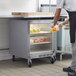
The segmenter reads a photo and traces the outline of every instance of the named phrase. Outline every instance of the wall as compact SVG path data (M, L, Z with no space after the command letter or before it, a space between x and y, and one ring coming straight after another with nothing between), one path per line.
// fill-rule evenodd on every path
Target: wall
M21 11L26 12L36 12L38 7L37 8L37 4L36 1L38 0L0 0L0 15L11 15L11 12L15 11L19 12L23 12ZM10 59L11 57L10 53L9 55L9 50L1 50L4 49L9 48L9 24L8 26L9 20L7 19L0 19L0 60Z
M38 0L0 0L0 14L11 14L12 11L15 11L20 12L18 11L23 12L21 11L26 12L36 12L37 10L37 5L36 1ZM32 9L31 10L31 8L32 8Z

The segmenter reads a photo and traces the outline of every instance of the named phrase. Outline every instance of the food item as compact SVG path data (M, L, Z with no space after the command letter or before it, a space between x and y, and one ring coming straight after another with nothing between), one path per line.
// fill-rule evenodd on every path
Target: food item
M33 43L33 39L30 39L30 43Z
M30 33L34 32L33 31L33 29L30 29Z
M56 25L55 27L51 28L51 32L55 31L59 31L59 26Z
M43 37L43 38L40 39L40 42L46 42L47 40L47 39Z
M56 27L55 28L54 26L53 31L56 31Z
M36 32L36 29L33 29L33 32Z
M40 32L40 29L30 29L30 33L39 32Z
M51 32L53 32L53 28L51 28Z
M33 29L33 32L40 32L40 29Z
M40 42L39 39L34 39L34 43L39 43Z
M31 43L37 43L46 42L47 41L47 37L33 37L31 41Z
M36 29L38 33L39 31L40 33L40 29Z

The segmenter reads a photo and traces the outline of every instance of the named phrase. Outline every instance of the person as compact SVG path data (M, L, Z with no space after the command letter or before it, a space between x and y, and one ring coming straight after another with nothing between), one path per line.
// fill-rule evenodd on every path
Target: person
M57 8L55 14L53 27L54 26L58 23L57 22L59 19L62 8L64 8L68 13L69 17L70 18L58 25L61 26L69 22L70 24L70 41L72 45L72 61L71 66L67 67L68 68L63 68L64 73L65 72L68 72L69 76L76 76L76 36L75 38L76 34L76 0L57 0Z

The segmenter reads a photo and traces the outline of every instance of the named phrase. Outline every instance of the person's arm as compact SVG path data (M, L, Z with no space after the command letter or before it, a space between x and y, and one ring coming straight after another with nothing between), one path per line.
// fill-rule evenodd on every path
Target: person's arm
M53 23L54 27L57 23L57 22L59 19L61 11L61 8L57 8L55 13L54 20L54 25Z

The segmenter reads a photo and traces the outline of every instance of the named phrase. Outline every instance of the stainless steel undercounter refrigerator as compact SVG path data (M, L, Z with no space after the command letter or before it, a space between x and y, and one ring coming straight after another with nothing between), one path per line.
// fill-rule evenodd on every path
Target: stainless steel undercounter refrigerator
M28 65L30 68L32 65L32 59L42 58L46 57L49 58L50 62L53 63L56 61L56 51L57 47L56 42L57 42L56 37L57 39L56 32L51 32L50 30L51 24L53 20L53 16L49 17L47 14L46 16L44 15L36 14L36 17L32 15L31 17L31 15L27 15L27 17L26 17L23 15L22 14L23 18L11 19L10 20L10 53L12 54L13 60L15 60L15 56L20 57L26 59L27 59Z

